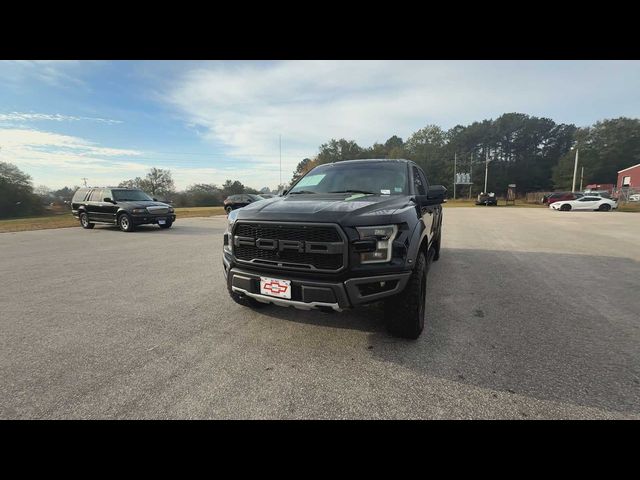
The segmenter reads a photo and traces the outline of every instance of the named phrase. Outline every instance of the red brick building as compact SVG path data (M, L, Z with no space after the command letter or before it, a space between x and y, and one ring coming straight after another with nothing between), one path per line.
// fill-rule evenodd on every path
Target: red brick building
M618 171L617 189L620 190L626 187L636 190L640 189L640 164L629 167L625 169Z

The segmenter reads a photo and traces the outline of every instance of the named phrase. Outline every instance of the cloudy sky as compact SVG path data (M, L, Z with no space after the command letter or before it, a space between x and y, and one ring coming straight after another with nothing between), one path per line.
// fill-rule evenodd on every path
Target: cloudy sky
M445 128L498 116L505 112L520 112L584 126L608 117L640 117L640 61L226 61L220 62L168 61L0 61L0 161L11 162L32 176L36 186L44 184L52 188L79 185L83 176L96 185L116 184L125 179L143 175L152 166L171 169L178 189L194 183L222 183L227 179L237 179L254 188L275 187L279 181L279 134L282 138L282 179L287 181L299 160L317 154L318 146L332 138L351 138L362 146L384 141L394 134L406 139L413 131L433 122Z

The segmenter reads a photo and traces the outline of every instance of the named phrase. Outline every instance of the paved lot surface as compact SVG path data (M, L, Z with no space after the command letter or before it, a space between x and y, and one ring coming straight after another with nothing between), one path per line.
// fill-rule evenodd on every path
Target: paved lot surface
M429 280L430 317L424 335L417 341L398 340L385 334L381 310L376 306L335 314L269 307L257 313L234 304L227 296L222 275L220 244L225 218L184 219L166 232L151 226L129 235L107 226L85 232L79 228L0 234L0 418L631 418L640 418L640 215L628 213L567 213L536 209L480 208L445 209L442 259L432 265Z

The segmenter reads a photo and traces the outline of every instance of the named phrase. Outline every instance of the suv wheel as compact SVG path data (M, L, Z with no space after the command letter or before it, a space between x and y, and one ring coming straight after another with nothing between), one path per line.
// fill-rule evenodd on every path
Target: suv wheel
M225 210L227 214L227 215L232 211L232 207L231 206L227 206L226 205Z
M83 212L84 213L81 213L79 217L81 226L86 229L90 229L94 228L95 224L90 222L87 213Z
M385 319L388 331L395 336L411 339L417 339L423 330L424 326L426 311L426 288L428 268L427 261L424 252L420 252L412 274L404 290L399 294L385 301Z
M132 219L127 213L122 213L118 218L117 223L120 229L124 232L131 232L135 230L135 226Z

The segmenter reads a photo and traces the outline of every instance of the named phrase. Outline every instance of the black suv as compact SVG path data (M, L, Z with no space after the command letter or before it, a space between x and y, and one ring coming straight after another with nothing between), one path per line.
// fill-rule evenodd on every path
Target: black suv
M442 210L446 189L439 185L429 186L426 176L418 165L409 160L352 160L321 165L310 171L281 196L261 201L229 213L227 230L223 242L223 266L230 295L238 303L252 307L259 307L269 303L303 309L340 310L383 300L387 327L393 334L408 338L417 338L423 330L426 311L426 286L429 263L439 257L441 238Z
M117 224L122 231L129 232L133 231L137 225L146 224L158 224L160 228L170 228L176 218L174 210L170 205L160 202L138 189L122 188L85 187L80 189L75 193L71 203L71 207L74 217L78 218L82 227L88 229L93 228L95 223Z
M264 200L264 198L259 195L253 194L238 194L236 195L232 195L226 198L223 203L225 211L229 213L233 210L244 207L254 202Z

